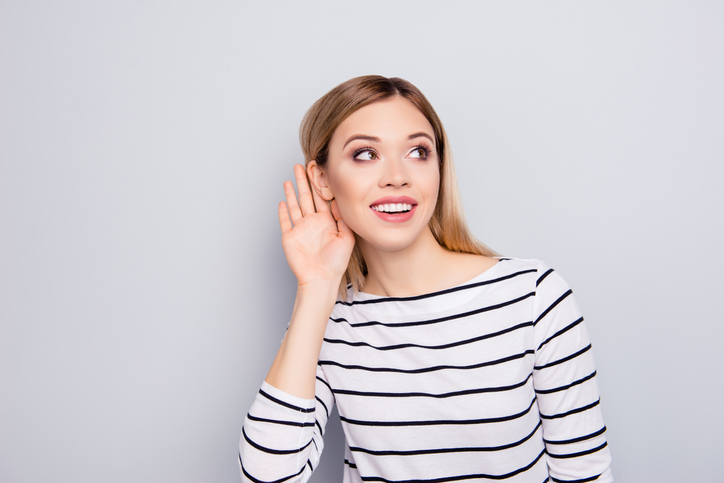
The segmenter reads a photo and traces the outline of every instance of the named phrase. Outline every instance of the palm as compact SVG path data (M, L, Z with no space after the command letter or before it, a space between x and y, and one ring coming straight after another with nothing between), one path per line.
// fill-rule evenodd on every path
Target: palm
M326 201L322 200L316 192L312 192L309 188L306 175L301 165L295 165L295 173L299 195L299 202L290 181L284 184L287 202L280 203L279 210L280 225L282 232L282 243L288 263L300 285L315 281L339 281L347 267L354 244L354 235L341 218L334 202L331 210Z

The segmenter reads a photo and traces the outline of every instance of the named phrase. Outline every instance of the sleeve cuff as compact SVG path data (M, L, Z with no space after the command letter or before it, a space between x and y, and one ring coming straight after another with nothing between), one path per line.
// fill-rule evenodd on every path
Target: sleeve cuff
M272 386L265 381L262 381L261 390L273 398L289 405L309 411L310 410L314 410L316 406L316 399L307 399L294 396Z

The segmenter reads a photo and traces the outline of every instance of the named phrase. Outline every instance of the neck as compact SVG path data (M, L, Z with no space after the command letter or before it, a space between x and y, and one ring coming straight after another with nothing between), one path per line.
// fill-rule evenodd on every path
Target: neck
M446 263L452 252L439 245L428 228L420 236L414 243L404 249L393 251L379 249L358 238L358 242L366 263L368 271L363 290L368 293L384 296L409 296L427 293L440 289L439 282Z

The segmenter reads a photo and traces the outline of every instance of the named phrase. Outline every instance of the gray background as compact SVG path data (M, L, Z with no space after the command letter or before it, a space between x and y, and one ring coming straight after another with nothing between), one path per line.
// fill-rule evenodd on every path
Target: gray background
M356 2L42 2L1 0L0 19L0 482L238 482L236 451L241 422L269 366L289 318L295 284L280 247L276 212L293 163L301 161L296 132L304 111L332 86L353 76L372 73L408 78L426 93L448 128L470 225L481 239L506 256L542 259L562 273L575 290L594 342L617 482L721 482L724 383L718 343L722 337L722 151L724 147L724 6L715 1L475 2L374 1ZM328 450L315 483L340 481L342 436L337 422L329 427Z

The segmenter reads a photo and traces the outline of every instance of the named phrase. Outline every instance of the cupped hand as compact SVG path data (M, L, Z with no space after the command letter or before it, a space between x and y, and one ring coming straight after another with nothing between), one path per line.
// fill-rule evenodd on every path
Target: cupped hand
M342 219L335 200L330 205L315 191L310 189L306 173L302 165L298 164L293 167L299 194L298 201L291 181L285 181L284 186L286 201L279 204L279 221L282 234L282 244L287 261L300 286L315 282L324 282L339 283L347 267L355 241L354 234Z

